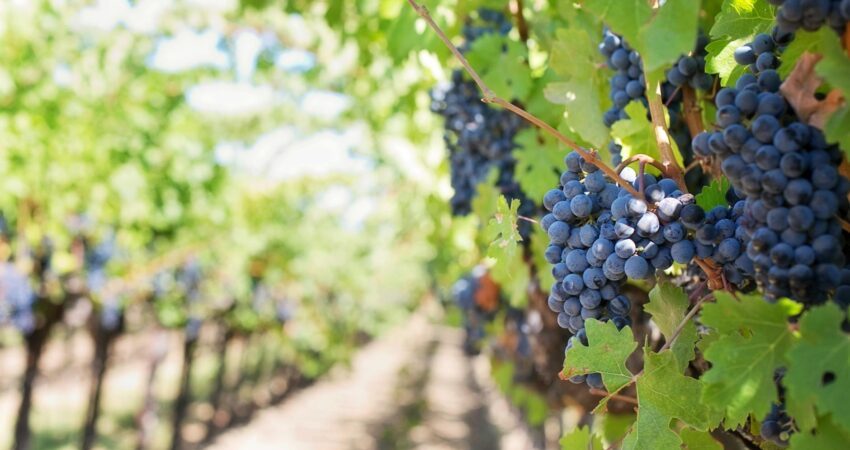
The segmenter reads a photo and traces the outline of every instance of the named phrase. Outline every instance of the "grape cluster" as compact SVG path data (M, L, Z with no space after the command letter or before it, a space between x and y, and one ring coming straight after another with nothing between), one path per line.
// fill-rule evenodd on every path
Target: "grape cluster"
M606 29L603 33L603 38L598 48L606 58L608 67L615 71L610 80L610 95L613 105L603 116L603 123L609 127L619 120L629 118L623 109L632 101L639 101L645 106L649 105L645 94L645 79L641 57L636 51L630 48L623 38ZM705 46L708 42L707 38L701 34L691 55L684 55L666 72L667 82L661 84L662 100L667 106L671 123L669 129L671 136L676 142L685 159L686 164L692 160L690 145L691 137L682 113L681 95L680 88L687 84L695 89L706 90L710 89L714 82L714 76L705 73ZM607 146L614 166L619 165L622 161L621 146L613 141Z
M726 282L735 286L739 291L747 292L755 289L753 264L745 251L748 240L745 230L741 225L744 220L745 202L738 200L731 209L724 206L717 206L706 213L702 208L696 205L688 205L682 210L681 221L685 227L694 232L692 241L694 248L694 256L712 262L720 268Z
M788 44L793 40L794 36L793 32L782 32L779 27L774 27L771 34L761 33L756 35L752 42L737 48L734 53L734 58L737 64L748 67L749 71L753 74L757 75L764 71L774 70L778 68L781 62L779 56Z
M611 90L610 97L613 103L612 107L605 113L603 120L606 126L609 127L619 120L628 118L624 109L632 100L647 102L644 95L646 84L642 61L638 52L630 48L623 38L606 29L603 33L603 38L598 50L606 57L608 67L616 72L610 80Z
M838 301L850 301L850 271L843 270L845 258L842 252L842 229L834 215L847 206L846 196L850 185L836 170L843 156L837 147L827 144L820 130L800 122L783 96L779 93L780 77L774 68L758 67L759 75L743 74L734 87L721 88L716 97L718 131L702 133L694 138L693 145L695 152L706 155L715 154L722 160L721 169L731 183L737 196L744 199L743 216L739 222L744 228L745 253L752 262L755 279L768 299L789 297L804 303L820 303L836 291L843 297ZM772 48L755 43L766 41L769 36L759 35L749 47L760 58ZM746 49L735 54L750 54Z
M691 225L701 225L706 222L704 213L690 194L683 194L672 179L659 179L644 173L642 180L628 167L620 175L637 189L643 189L645 199L636 198L606 178L604 174L576 153L569 153L565 159L567 169L561 176L560 186L545 195L543 205L550 213L542 217L541 224L551 240L545 252L545 259L553 265L552 272L555 279L548 301L549 308L558 314L558 324L574 333L567 345L568 349L577 344L588 345L584 328L586 319L611 320L620 328L629 324L630 301L619 292L621 284L628 278L639 280L652 278L656 270L665 270L676 262L686 264L692 261L700 244L690 236ZM573 377L576 382L587 381L591 387L602 388L598 374ZM692 217L689 224L686 219L690 210L699 210L699 217Z
M460 216L469 214L477 185L484 181L492 170L498 170L497 185L508 200L520 199L520 214L530 216L535 214L536 206L521 190L514 177L515 159L511 153L517 146L514 142L514 137L525 125L521 118L506 110L492 108L480 101L480 94L474 81L465 79L462 71L457 70L452 73L451 83L439 85L431 91L431 111L445 118L445 141L450 154L451 182L454 192L451 202L452 214ZM489 33L507 33L510 29L510 22L499 12L483 9L478 11L484 25L478 26L468 23L464 26L465 43L459 48L465 52L474 40ZM529 223L522 223L519 232L526 239L531 231Z
M705 72L705 57L707 54L705 47L708 43L708 38L701 33L698 37L695 49L692 55L683 55L678 60L666 73L666 80L674 86L680 87L686 84L695 89L702 90L709 90L712 86L714 81L713 77Z
M26 275L20 272L12 263L7 262L0 265L0 325L11 325L18 329L22 334L27 335L35 330L36 320L34 309L37 298Z
M817 1L805 0L769 0L769 2L779 7L777 11L776 19L777 25L782 30L791 32L801 28L807 31L816 31L824 25L828 25L839 34L843 33L850 18L850 0L821 0Z
M465 332L464 349L467 354L478 354L480 343L484 338L486 333L484 327L492 318L492 314L478 307L475 299L475 295L478 290L480 285L479 281L484 273L483 268L477 267L473 272L456 281L452 288L452 295L455 302L461 310Z

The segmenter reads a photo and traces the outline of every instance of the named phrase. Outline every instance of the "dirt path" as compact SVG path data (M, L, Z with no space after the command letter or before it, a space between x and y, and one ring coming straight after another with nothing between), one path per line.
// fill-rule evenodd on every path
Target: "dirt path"
M485 358L467 358L462 352L462 334L457 330L436 326L418 314L410 322L369 344L356 356L350 369L339 370L314 385L291 397L281 405L262 411L249 424L222 434L208 449L213 450L249 449L258 450L385 450L396 449L461 450L518 450L535 449L529 435L489 382L489 369Z

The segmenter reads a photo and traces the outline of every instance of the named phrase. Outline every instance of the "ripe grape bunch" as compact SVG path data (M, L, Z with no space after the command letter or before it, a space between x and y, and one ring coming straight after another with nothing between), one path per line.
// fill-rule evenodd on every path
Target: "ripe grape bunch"
M515 145L514 137L525 125L522 119L508 111L493 108L482 102L475 82L464 78L462 70L455 70L450 83L436 87L431 93L431 110L445 118L445 141L450 153L451 184L454 189L451 205L453 214L461 216L470 213L472 200L475 196L477 185L485 180L492 169L498 170L499 176L496 183L508 200L519 199L521 203L520 215L535 215L535 204L523 194L514 178L515 159L512 154ZM490 33L506 34L511 28L510 22L499 12L481 9L478 16L485 25L477 26L467 23L464 27L465 44L459 49L465 52L475 39ZM520 233L527 238L530 228L527 223L520 226Z
M550 291L549 308L558 314L558 324L574 333L567 345L568 349L579 343L587 345L585 321L589 319L613 321L619 329L629 324L630 300L620 293L620 287L627 278L639 280L652 278L656 270L666 270L676 262L687 264L693 259L700 244L689 237L689 227L705 222L705 214L691 195L682 193L674 181L669 179L658 180L650 174L644 174L642 180L628 167L620 175L637 189L642 189L647 200L636 198L606 178L602 171L586 161L577 153L569 153L565 159L567 170L562 174L559 188L550 190L544 198L544 207L551 212L542 218L541 224L551 240L545 252L545 259L553 265L552 272L556 281ZM586 380L591 387L603 389L599 374L574 377L573 381L580 382ZM714 240L704 242L715 252Z
M800 28L809 31L816 31L826 24L840 34L844 33L847 22L850 21L850 0L825 0L817 1L795 0L769 0L769 2L779 7L776 16L777 26L784 31L795 31Z
M837 292L839 302L850 302L850 271L843 269L846 261L842 249L842 230L836 214L847 207L846 195L850 185L836 170L843 156L836 146L827 144L821 131L800 121L779 90L781 79L775 69L760 67L759 75L743 74L734 87L723 88L716 96L718 131L703 133L694 138L694 150L701 154L715 154L722 160L721 169L731 182L737 196L746 199L741 224L745 227L746 253L752 261L756 280L768 299L787 297L806 303L821 303ZM778 46L773 37L762 34L735 55L750 55L750 48L760 58ZM752 57L738 57L739 62L750 62Z
M603 33L603 38L598 48L606 58L607 66L615 72L610 81L610 95L613 105L603 116L603 123L610 128L615 122L629 118L624 109L631 101L638 101L647 106L645 91L646 82L641 58L638 52L630 48L623 38L606 29ZM691 137L681 114L681 88L685 85L701 90L708 90L713 86L714 78L705 72L705 46L708 40L701 34L691 55L682 55L676 63L666 72L667 82L662 84L662 98L669 110L671 123L670 132L680 149L688 156ZM612 140L608 145L609 152L612 156L612 164L619 165L622 161L621 146Z

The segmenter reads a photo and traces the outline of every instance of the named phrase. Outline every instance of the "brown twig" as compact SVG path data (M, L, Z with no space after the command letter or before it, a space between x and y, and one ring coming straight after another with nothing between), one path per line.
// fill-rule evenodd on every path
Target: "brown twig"
M619 174L625 167L635 162L645 163L657 168L661 173L666 175L665 173L666 167L659 162L653 158L647 155L641 154L637 154L628 157L617 166L615 169Z
M685 175L695 168L702 165L703 161L701 158L695 158L689 165L685 167L684 171Z
M688 192L684 179L681 168L676 160L670 139L664 117L664 107L661 101L661 83L657 82L652 86L647 86L647 92L653 91L656 95L648 95L648 102L653 129L662 159L662 163L667 169L663 172L675 181L683 193Z
M705 128L701 114L701 109L696 98L696 91L691 87L687 85L683 85L683 114L691 136L694 137L706 129Z
M482 102L492 103L502 107L521 117L533 125L542 129L582 156L585 161L596 167L635 197L639 194L628 182L623 179L610 167L601 160L596 152L589 151L580 146L576 142L562 134L553 127L527 111L495 95L493 91L487 86L478 74L471 66L459 50L448 38L431 16L426 7L419 4L414 0L407 0L418 14L437 34L440 39L450 50L471 77L483 94Z
M591 394L604 397L608 397L610 399L622 401L626 403L632 404L637 406L638 402L636 398L628 396L617 394L613 394L609 396L608 392L604 390L593 388L592 387L589 391Z
M516 19L516 23L520 38L522 42L527 43L529 36L528 26L523 13L523 0L514 0L511 4L510 8Z

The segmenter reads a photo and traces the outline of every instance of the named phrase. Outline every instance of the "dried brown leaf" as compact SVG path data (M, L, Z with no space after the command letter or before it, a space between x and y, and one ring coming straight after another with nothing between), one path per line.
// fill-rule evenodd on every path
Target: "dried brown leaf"
M823 81L815 72L814 67L823 56L806 51L799 59L796 65L785 81L781 85L780 90L802 121L818 128L822 129L826 121L832 113L842 105L844 100L840 92L836 90L831 91L824 100L819 100L814 96Z

